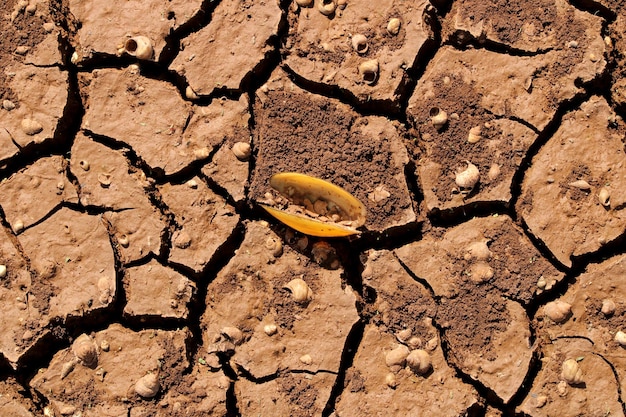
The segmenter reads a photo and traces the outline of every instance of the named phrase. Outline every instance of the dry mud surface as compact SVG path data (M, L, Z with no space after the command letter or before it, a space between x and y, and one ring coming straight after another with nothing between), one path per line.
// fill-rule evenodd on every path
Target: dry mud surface
M626 6L619 0L414 0L193 0L7 0L0 5L0 234L0 415L5 416L551 416L625 416L626 412L626 86ZM368 215L357 237L322 239L297 233L267 215L256 202L266 199L271 175L290 170L328 179L363 201Z

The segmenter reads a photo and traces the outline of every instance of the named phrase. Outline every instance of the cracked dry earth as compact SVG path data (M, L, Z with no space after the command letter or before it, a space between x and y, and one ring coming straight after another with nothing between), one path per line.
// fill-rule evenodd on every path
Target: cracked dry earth
M13 416L523 416L623 416L626 412L626 124L626 8L620 0L430 0L293 0L6 0L0 7L0 176L0 415ZM324 239L301 235L269 217L256 203L270 191L268 177L282 171L296 171L330 180L361 199L368 217L357 238Z

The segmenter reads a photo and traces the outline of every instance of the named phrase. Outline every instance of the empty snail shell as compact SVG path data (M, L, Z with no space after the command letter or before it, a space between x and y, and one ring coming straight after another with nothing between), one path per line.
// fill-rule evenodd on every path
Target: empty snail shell
M467 166L465 170L456 173L455 181L457 185L463 190L472 190L479 181L480 175L478 168L473 164L467 161Z
M428 373L432 368L432 364L430 354L426 351L422 349L418 349L410 352L406 358L406 362L413 372L419 375L423 375Z
M245 142L237 142L232 146L232 151L239 160L243 162L243 161L247 161L251 155L251 147L249 143Z
M144 36L136 36L126 40L123 47L124 52L141 60L149 60L153 58L154 53L152 43L148 37Z
M598 199L601 204L605 207L609 207L610 205L610 194L607 188L603 187L599 191L598 195Z
M469 132L467 141L472 144L476 143L480 141L482 137L482 130L480 126L475 126L470 129Z
M358 68L360 74L363 81L368 84L371 85L375 84L378 79L379 73L379 62L375 59L371 59L373 60L368 60L360 64Z
M299 278L296 278L287 283L284 288L288 289L291 293L294 300L298 303L305 303L311 300L313 295L312 291L303 279Z
M35 135L39 133L43 130L43 128L42 124L35 120L27 118L26 118L21 121L21 127L23 132L27 135L31 136Z
M320 2L318 6L318 9L323 15L328 16L332 16L335 12L337 6L335 0L319 0Z
M401 26L401 20L398 18L391 18L388 23L387 28L387 32L390 34L395 36L399 33Z
M313 5L314 1L312 0L296 0L296 3L301 7L309 7Z
M232 326L228 326L221 329L221 334L227 337L227 339L231 341L233 344L238 345L243 341L244 337L244 335L242 331L236 327Z
M159 382L158 375L154 373L149 373L139 379L135 384L135 392L139 395L144 398L151 398L155 396L158 392L160 388L160 384Z
M561 377L564 381L571 385L577 385L583 383L583 374L578 363L575 359L568 359L563 362L562 366L562 370Z
M387 353L385 357L385 362L388 367L394 372L398 371L403 368L406 362L406 359L410 352L407 346L399 345Z
M571 313L571 306L569 303L559 300L548 302L544 307L544 314L550 319L556 323L561 323L567 320Z
M6 265L2 264L0 264L0 278L5 278L7 274L7 269Z
M568 185L570 186L579 189L583 191L587 191L591 190L591 186L587 181L583 180L578 180L573 182L572 182Z
M437 107L431 108L429 113L430 115L431 123L437 130L441 130L448 122L448 117L447 112Z
M364 54L368 51L369 45L368 47L368 42L366 36L362 34L354 34L351 39L354 50L359 54Z
M266 324L263 329L266 335L271 336L277 333L278 329L278 328L276 324Z
M392 388L392 389L397 387L398 383L395 374L391 372L389 372L385 377L385 382L388 387Z
M75 356L81 364L87 367L92 368L96 366L98 359L98 354L97 347L95 343L89 335L85 334L81 334L74 342L72 345L72 351Z
M269 250L271 251L272 255L276 258L281 256L283 252L283 247L282 243L279 239L269 236L271 237L268 237L265 243L265 247Z
M620 330L621 331L617 331L614 337L614 339L620 346L625 347L626 347L626 333Z
M321 205L316 202L321 201L325 204L327 213L334 212L340 221L349 222L350 224L340 224L315 218L308 217L303 214L292 213L263 204L260 205L271 215L285 224L302 233L309 235L321 237L336 237L353 235L359 233L356 228L364 224L366 212L365 207L361 202L346 191L331 183L321 179L298 173L281 173L270 177L270 185L293 203L297 205L303 205L305 200L312 202L314 210L321 209Z

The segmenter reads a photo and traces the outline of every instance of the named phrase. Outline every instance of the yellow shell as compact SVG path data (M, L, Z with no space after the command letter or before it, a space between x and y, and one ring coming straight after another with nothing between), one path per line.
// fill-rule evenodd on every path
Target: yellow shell
M358 234L357 228L365 223L366 213L365 207L359 200L343 189L327 181L303 174L290 172L275 174L270 179L270 186L289 199L307 199L312 202L321 200L334 205L339 211L342 218L350 220L353 227L335 223L323 221L275 208L262 204L261 205L268 213L283 223L300 232L308 235L322 237L340 237Z

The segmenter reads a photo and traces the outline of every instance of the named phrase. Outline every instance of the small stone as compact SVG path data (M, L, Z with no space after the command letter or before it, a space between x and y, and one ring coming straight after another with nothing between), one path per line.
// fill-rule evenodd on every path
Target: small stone
M264 326L264 331L266 335L271 336L277 333L278 329L276 325L274 324L268 324Z
M51 33L54 29L55 28L55 24L52 22L47 22L43 24L43 28L47 33Z
M299 358L300 362L301 362L306 365L311 365L312 363L312 358L309 354L305 354Z
M110 349L110 344L107 340L103 340L100 344L100 347L103 352L108 352Z

